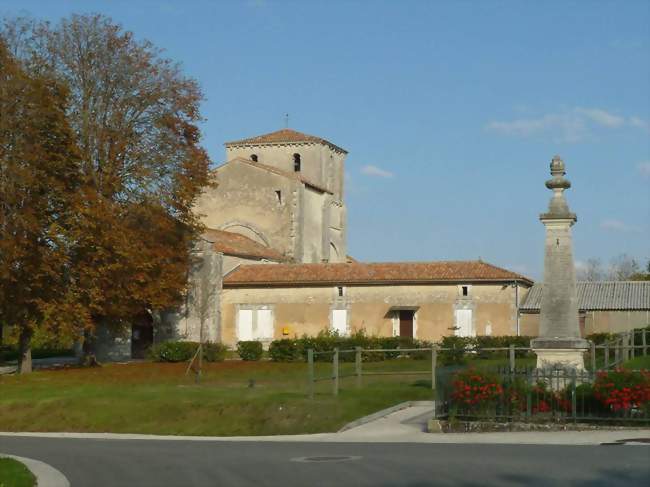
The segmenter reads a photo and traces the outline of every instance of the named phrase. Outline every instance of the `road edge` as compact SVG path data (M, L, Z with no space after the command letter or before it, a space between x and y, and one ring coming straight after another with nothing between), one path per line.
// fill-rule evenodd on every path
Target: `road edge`
M38 487L70 487L70 483L64 474L50 465L39 460L8 454L0 453L0 458L10 458L19 461L27 467L36 478Z

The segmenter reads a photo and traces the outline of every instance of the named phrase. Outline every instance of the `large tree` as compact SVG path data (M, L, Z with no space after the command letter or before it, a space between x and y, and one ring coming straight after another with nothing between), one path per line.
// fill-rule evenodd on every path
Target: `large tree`
M179 303L185 290L192 243L201 231L201 226L192 208L203 187L208 184L209 158L200 145L199 110L202 95L197 83L182 74L178 66L162 56L160 51L147 41L137 41L132 34L102 15L83 16L75 15L56 24L19 21L5 23L4 33L30 72L48 74L66 84L70 91L69 120L75 132L82 163L81 175L83 182L80 204L70 243L70 286L68 294L71 303L80 303L90 331L100 326L120 327L146 310L169 307ZM93 333L86 333L86 351L92 355Z
M35 328L46 323L51 327L62 322L56 319L48 320L48 316L65 307L66 295L65 279L68 260L67 235L71 227L79 182L80 159L74 143L75 137L66 120L67 92L64 86L48 76L30 76L21 68L0 38L0 322L17 328L20 354L19 369L22 373L31 371L30 340Z

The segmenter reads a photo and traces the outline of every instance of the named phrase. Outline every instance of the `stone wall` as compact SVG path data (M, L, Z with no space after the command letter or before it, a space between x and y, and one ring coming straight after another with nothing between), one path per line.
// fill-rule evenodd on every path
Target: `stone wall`
M516 333L516 318L515 289L510 285L476 284L471 286L470 296L460 299L460 286L454 285L355 286L346 287L342 298L338 296L338 287L257 288L224 289L222 293L222 340L231 346L237 342L236 329L237 311L242 307L269 306L274 312L274 338L313 335L331 327L332 309L347 309L350 332L362 329L372 335L392 336L395 331L396 309L417 308L415 315L415 338L438 341L442 336L454 334L455 318L455 309L467 306L469 302L473 311L473 325L475 334L511 335Z

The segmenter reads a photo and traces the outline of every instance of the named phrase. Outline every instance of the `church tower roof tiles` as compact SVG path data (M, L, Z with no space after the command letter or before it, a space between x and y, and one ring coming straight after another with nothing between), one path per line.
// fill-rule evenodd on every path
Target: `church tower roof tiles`
M286 128L270 133L225 143L226 147L232 146L249 145L281 144L284 143L318 143L327 145L335 150L348 154L346 150L320 137L307 134L291 129Z

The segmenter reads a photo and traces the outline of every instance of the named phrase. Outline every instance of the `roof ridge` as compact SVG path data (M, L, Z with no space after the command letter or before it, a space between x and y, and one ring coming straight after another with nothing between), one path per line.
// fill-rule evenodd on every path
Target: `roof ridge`
M337 150L347 153L346 150L336 145L321 137L308 134L289 128L282 129L252 137L226 142L225 141L224 146L251 145L281 144L284 143L319 143L327 145Z

